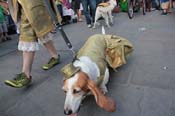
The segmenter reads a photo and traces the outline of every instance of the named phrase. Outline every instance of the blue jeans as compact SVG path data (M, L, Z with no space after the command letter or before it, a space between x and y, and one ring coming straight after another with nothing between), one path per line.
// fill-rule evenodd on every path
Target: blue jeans
M88 24L90 24L94 22L96 9L96 0L82 0L83 10L84 15L85 15L87 25ZM90 6L90 10L89 8Z

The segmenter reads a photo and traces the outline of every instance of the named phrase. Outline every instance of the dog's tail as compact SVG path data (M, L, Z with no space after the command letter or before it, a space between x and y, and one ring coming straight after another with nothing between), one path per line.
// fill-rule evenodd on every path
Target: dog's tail
M104 34L106 34L105 29L103 24L102 27L102 34L106 35Z

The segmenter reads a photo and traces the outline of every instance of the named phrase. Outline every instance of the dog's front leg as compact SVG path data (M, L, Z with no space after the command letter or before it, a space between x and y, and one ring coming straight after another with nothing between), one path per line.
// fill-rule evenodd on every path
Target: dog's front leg
M109 15L109 18L112 25L113 25L113 18L111 10L108 15Z
M98 8L95 15L95 19L93 28L96 28L97 21L100 17L101 16L99 10L98 12Z
M105 16L103 16L105 20L105 22L108 28L110 28L111 27L109 23L109 18L107 13L103 14Z
M100 90L104 93L102 94L106 94L108 91L106 85L102 84L101 86L100 84Z

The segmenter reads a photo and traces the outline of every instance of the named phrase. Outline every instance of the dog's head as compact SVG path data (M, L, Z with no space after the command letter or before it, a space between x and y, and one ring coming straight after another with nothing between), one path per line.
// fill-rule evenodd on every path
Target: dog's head
M100 107L109 112L111 112L115 111L116 107L115 102L111 99L105 96L104 95L96 84L91 80L89 78L84 72L80 71L79 71L70 78L64 80L63 90L65 91L66 95L64 108L64 112L66 115L70 115L73 116L77 115L78 111L79 111L82 100L83 100L89 91L91 91L95 97L96 102Z
M115 6L117 5L117 4L116 0L109 0L109 3Z

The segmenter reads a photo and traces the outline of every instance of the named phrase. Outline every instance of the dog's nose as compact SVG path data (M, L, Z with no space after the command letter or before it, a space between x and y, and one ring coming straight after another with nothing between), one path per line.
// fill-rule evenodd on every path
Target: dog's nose
M67 115L69 115L73 113L72 110L64 110L64 114Z

